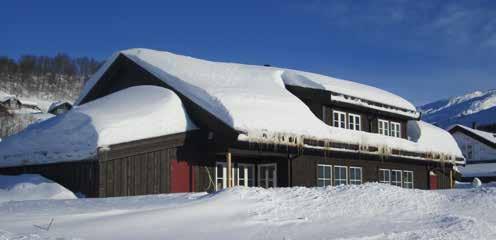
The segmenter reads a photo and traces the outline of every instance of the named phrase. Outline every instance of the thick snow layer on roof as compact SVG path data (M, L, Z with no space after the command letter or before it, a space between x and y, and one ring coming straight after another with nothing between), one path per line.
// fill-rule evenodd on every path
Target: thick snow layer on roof
M72 103L68 101L67 101L60 100L56 101L50 104L50 106L48 108L47 112L49 112L58 107L62 105L67 103L68 104L72 106Z
M126 89L77 107L66 113L32 125L22 132L18 134L5 139L0 144L0 166L22 165L86 159L95 156L98 147L182 132L197 128L187 115L178 96L168 89L154 86L138 86Z
M463 177L485 177L483 176L489 177L496 176L496 163L478 163L476 164L468 164L464 166L459 166L458 169L460 173L461 173Z
M284 82L288 85L299 86L309 88L320 89L342 94L349 96L371 101L408 110L412 111L416 111L415 106L411 103L403 98L384 90L355 82L339 79L318 74L300 71L289 70L284 72L283 76Z
M316 117L304 103L285 88L285 84L293 84L330 90L353 96L361 96L365 99L369 99L389 104L398 103L397 107L415 111L414 107L404 99L382 90L351 82L331 78L320 75L285 69L229 63L213 62L164 52L145 49L132 49L119 52L133 61L181 93L231 127L243 133L242 138L248 139L261 136L265 133L294 135L322 139L330 139L348 143L354 143L364 145L383 146L421 152L437 150L443 153L462 156L456 144L450 135L443 130L431 127L425 123L419 124L419 129L426 128L429 133L422 136L429 135L439 140L448 139L445 143L433 140L433 144L428 145L402 139L370 133L349 130L330 127ZM111 65L108 61L103 68L88 82L76 104L81 101L96 83L104 72L104 68ZM109 61L117 59L115 53Z
M450 129L456 126L458 126L479 136L487 140L488 141L496 144L496 133L487 132L471 128L459 124L452 127L450 127Z

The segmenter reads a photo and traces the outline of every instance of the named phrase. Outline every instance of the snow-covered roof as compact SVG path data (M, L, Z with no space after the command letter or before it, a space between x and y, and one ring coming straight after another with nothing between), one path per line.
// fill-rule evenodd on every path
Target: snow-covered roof
M295 85L323 89L350 96L355 96L378 103L382 103L409 111L415 111L415 107L407 101L393 94L373 87L311 73L279 68L239 64L208 61L170 53L146 49L131 49L115 53L94 76L88 81L76 103L81 102L116 58L122 54L167 84L234 129L242 133L240 137L244 139L251 139L259 137L267 133L294 135L320 139L330 139L338 141L363 145L372 145L403 149L409 151L435 151L461 157L462 155L456 143L450 134L443 130L423 122L417 122L418 130L427 132L419 134L419 138L413 141L360 131L355 131L331 127L316 117L305 104L286 89L285 85ZM432 137L438 140L428 141L426 136Z
M464 166L458 166L458 170L459 170L463 177L489 177L496 176L496 163L479 163L475 164L468 164Z
M460 127L472 133L477 135L486 140L495 144L496 144L496 133L487 132L471 128L467 127L463 125L458 124L458 125L453 126L449 129L453 129L456 126Z
M19 134L7 138L0 142L0 166L11 166L87 159L95 156L98 147L182 132L197 129L187 115L178 96L170 90L154 86L138 86L126 89L85 104L77 106L67 113L31 125Z

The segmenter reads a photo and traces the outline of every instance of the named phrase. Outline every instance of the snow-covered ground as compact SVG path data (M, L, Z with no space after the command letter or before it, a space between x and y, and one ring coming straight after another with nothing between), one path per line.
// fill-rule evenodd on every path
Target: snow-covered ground
M94 199L22 201L0 203L0 239L280 239L496 239L496 188L461 189L430 191L404 189L392 186L374 183L370 183L358 186L346 186L323 188L305 188L301 187L272 189L250 188L235 188L212 194L200 193L171 194L118 198Z
M60 185L39 175L31 174L22 174L24 175L10 176L0 175L0 205L4 202L12 201L27 200L52 199L76 199L76 196L72 192Z

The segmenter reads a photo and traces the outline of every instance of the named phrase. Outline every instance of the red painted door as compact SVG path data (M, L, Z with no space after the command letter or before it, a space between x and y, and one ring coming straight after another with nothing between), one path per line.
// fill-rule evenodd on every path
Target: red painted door
M429 176L430 189L438 189L438 182L437 175L433 173L430 173Z
M172 160L171 163L171 173L170 177L171 181L170 190L172 193L185 192L189 192L193 190L190 186L192 186L192 180L190 172L190 166L187 161L182 161Z

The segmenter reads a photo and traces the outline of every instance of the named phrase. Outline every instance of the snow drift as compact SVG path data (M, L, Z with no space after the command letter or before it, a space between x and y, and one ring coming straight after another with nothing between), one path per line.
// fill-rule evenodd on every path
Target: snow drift
M126 89L77 107L68 112L39 123L31 125L21 133L5 139L0 144L0 166L9 166L77 160L87 159L95 156L98 147L103 147L108 145L149 138L192 130L197 128L187 115L178 96L168 89L152 86L138 86Z
M320 188L306 188L302 187L267 189L238 187L211 194L199 193L157 195L119 198L35 201L3 203L0 207L0 238L15 239L27 238L44 239L64 238L69 239L282 239L421 239L496 239L496 188L462 189L431 191L405 189L389 185L374 183L368 183L363 185ZM55 219L52 229L48 232L31 226L34 224L40 225L49 223L51 218Z
M31 174L22 174L24 175L10 176L0 175L0 206L3 202L12 201L35 200L46 199L76 199L76 195L64 187L39 175Z

